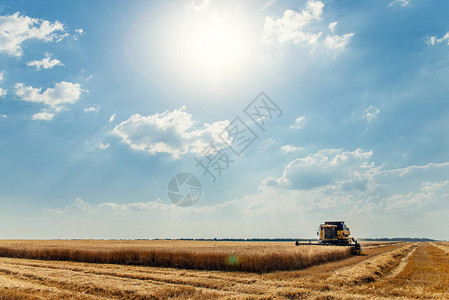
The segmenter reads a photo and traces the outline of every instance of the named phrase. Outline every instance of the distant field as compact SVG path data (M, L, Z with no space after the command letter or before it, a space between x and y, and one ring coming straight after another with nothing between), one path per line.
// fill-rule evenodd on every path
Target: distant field
M449 243L387 243L365 244L364 256L346 256L339 260L321 263L299 270L262 273L234 271L216 271L161 267L155 267L63 261L56 261L0 257L0 299L195 299L372 299L449 299ZM299 253L310 253L302 257L313 257L333 252L336 247L301 246L296 247L290 243L239 242L121 241L0 241L1 249L25 250L32 254L45 250L71 249L75 251L92 251L100 253L107 251L140 251L155 250L197 253L232 253L259 255L277 253L272 257L275 261L283 254L287 256Z

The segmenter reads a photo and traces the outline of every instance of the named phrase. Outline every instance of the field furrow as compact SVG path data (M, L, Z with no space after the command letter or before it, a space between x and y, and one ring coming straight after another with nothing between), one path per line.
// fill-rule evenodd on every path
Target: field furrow
M11 265L2 264L0 270L0 274L8 274L20 279L40 284L49 287L53 287L64 290L75 291L95 295L116 298L130 298L134 299L155 298L163 298L168 295L185 294L200 292L206 292L204 288L197 291L193 286L170 283L162 281L154 281L146 279L137 279L122 277L111 276L106 274L95 274L83 271L59 270L35 267ZM205 293L212 296L216 293ZM234 293L228 292L229 295ZM226 294L223 290L222 294Z
M407 258L405 266L399 266L400 270L394 270L391 275L380 279L375 282L354 288L352 291L358 293L364 293L372 297L376 296L381 297L420 299L445 299L449 298L449 257L445 252L429 243L420 244Z

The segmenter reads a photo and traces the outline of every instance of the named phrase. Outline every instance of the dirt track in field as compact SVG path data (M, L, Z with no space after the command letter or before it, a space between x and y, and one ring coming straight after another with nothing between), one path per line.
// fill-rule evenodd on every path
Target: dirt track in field
M371 298L384 299L404 298L441 299L449 298L449 252L443 251L448 244L421 243L419 244L402 244L366 249L363 256L355 256L342 260L312 267L304 270L261 274L233 272L183 270L179 269L84 263L32 260L9 258L0 258L0 296L7 299L65 299L69 298L92 299L208 299L212 298L243 299L363 299Z

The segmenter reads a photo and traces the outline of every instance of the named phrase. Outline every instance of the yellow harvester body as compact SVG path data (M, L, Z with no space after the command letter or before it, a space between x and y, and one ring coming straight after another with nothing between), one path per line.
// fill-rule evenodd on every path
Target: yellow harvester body
M328 244L335 244L342 245L349 244L354 240L350 236L350 232L349 227L345 226L344 221L330 221L324 223L326 224L321 224L319 228L319 237L320 235L319 243Z
M319 239L318 243L312 243L312 239L307 243L302 243L297 240L296 243L297 246L302 245L327 245L346 246L350 246L353 253L356 254L361 254L361 247L357 240L350 236L350 232L349 227L345 226L344 221L327 221L319 227L317 234L319 235Z

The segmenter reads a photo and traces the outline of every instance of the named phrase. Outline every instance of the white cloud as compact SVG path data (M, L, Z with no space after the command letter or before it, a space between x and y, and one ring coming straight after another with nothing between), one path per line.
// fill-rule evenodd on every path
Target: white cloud
M410 0L392 0L394 1L390 2L389 6L398 5L400 5L402 7L406 7L410 4Z
M380 110L372 105L370 105L365 111L364 118L369 122L373 121L377 116L379 114Z
M39 112L41 113L37 113L32 116L32 120L40 120L49 121L53 119L54 115L53 113L43 112Z
M56 112L61 110L65 104L71 104L77 102L80 98L82 92L88 92L80 88L80 84L62 81L63 82L56 83L53 88L48 88L43 92L41 92L41 88L34 88L30 86L26 86L22 83L17 83L15 86L15 93L19 100L44 104Z
M285 168L282 176L278 178L269 178L264 181L267 186L276 186L289 189L302 190L307 190L319 187L338 184L343 185L347 188L362 189L366 189L367 178L375 168L373 164L369 164L369 160L372 155L372 151L364 152L361 148L352 152L344 151L340 149L324 149L314 154L310 154L304 158L298 158L289 163Z
M5 78L5 72L3 71L1 72L0 73L0 82L2 82Z
M194 129L194 123L191 115L185 111L185 106L177 110L146 116L147 117L136 114L118 125L113 129L112 134L121 138L122 142L128 144L131 149L148 152L152 154L163 153L169 154L176 160L188 152L198 154L213 140L218 148L224 146L219 143L218 134L222 132L230 122L226 121L215 122L211 124L206 123L199 129Z
M304 27L316 21L320 20L324 4L320 1L309 0L306 4L306 8L300 12L298 12L291 10L286 10L281 18L275 20L270 17L266 17L264 26L263 39L264 42L269 43L277 42L282 43L290 42L296 44L308 44L312 45L316 43L321 35L321 32L317 33L308 32L304 31Z
M335 22L333 22L328 25L329 30L333 33L338 23L337 21Z
M285 152L286 153L295 152L303 149L300 147L289 145L285 145L281 147L281 151Z
M108 122L111 123L115 120L116 114L117 113L115 113L111 115Z
M12 56L21 56L23 52L22 47L22 43L28 40L33 39L41 40L46 42L53 41L58 41L66 36L63 24L58 21L53 22L21 15L18 12L8 16L0 16L0 53L5 53Z
M0 88L0 97L5 97L7 94L7 90L2 88Z
M82 111L87 112L93 112L97 113L99 110L99 108L97 107L88 107L86 108Z
M449 199L449 162L437 164L433 163L423 166L411 166L400 169L384 170L382 166L376 166L371 160L373 151L364 151L360 149L351 152L338 149L322 149L316 153L310 154L304 158L298 158L289 163L284 169L282 176L277 178L268 178L263 181L262 191L274 189L283 194L301 200L293 202L296 208L306 209L338 207L342 209L346 208L357 213L379 211L391 212L400 211L415 211L426 206L431 210L431 205L446 203ZM263 195L258 194L258 198L267 199Z
M271 44L277 42L281 44L288 43L308 45L316 45L321 44L320 39L322 35L322 31L312 32L310 28L306 29L320 20L325 6L323 2L314 0L308 0L305 8L300 13L292 10L286 10L281 18L277 19L273 19L270 17L266 17L264 26L264 30L262 38L265 43ZM335 50L343 49L354 35L354 32L341 35L327 35L324 41L324 44L327 48ZM333 33L338 23L336 20L328 25L329 30Z
M303 116L299 116L295 121L290 127L290 128L295 129L301 129L304 125L305 121L305 117Z
M8 115L4 114L0 114L0 118L8 118Z
M344 49L354 35L354 33L346 33L348 34L340 35L327 35L325 39L325 45L330 49Z
M449 33L448 31L445 35L440 38L438 38L435 36L433 36L427 37L426 42L429 45L435 46L433 45L437 44L448 41L447 42L449 46Z
M51 55L49 53L45 53L45 58L44 58L40 60L36 60L27 62L26 65L32 67L36 67L37 70L41 70L41 68L46 69L50 69L56 66L65 66L57 59L51 59Z
M79 29L75 29L75 34L72 35L72 36L74 40L78 40L78 38L83 36L84 34L84 30L80 28Z

